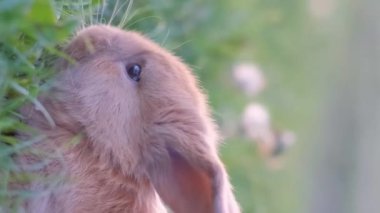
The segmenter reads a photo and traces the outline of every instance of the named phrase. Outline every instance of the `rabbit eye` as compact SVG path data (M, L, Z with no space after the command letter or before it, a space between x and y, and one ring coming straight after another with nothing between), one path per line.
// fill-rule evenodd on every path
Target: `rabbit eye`
M137 82L139 82L141 77L140 77L142 70L141 66L138 64L133 64L126 67L126 68L128 76L133 80Z

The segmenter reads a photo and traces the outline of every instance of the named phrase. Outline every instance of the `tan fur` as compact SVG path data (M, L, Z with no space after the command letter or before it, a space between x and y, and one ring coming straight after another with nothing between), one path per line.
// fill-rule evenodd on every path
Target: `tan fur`
M59 170L67 171L67 178L53 191L28 202L28 212L164 212L162 201L174 211L179 213L198 212L236 213L240 211L235 199L224 167L217 154L217 144L218 140L216 128L210 117L205 97L200 90L195 78L189 69L179 59L138 33L123 31L117 28L102 25L89 27L79 32L68 45L65 52L78 62L73 64L62 59L57 65L59 72L53 87L49 94L39 97L57 124L55 128L50 127L41 114L28 107L23 110L29 124L39 129L48 138L38 146L45 150L61 150L63 159L60 163L56 163L45 171L48 176ZM124 67L132 63L139 63L142 67L141 81L137 83L128 78ZM72 146L64 145L79 133L80 142Z

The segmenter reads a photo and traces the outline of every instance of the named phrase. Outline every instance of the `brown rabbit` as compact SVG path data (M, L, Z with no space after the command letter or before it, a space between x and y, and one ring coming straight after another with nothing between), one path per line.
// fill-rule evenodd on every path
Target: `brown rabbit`
M55 127L51 127L42 115L30 107L23 110L27 122L41 131L47 138L37 146L46 151L61 150L63 161L55 161L44 168L44 175L50 175L60 171L65 171L67 179L61 181L60 186L51 191L31 200L26 204L27 212L129 212L138 213L165 212L164 204L176 213L235 213L240 211L234 196L224 167L217 153L218 138L216 128L209 114L206 98L200 90L197 81L188 67L183 64L181 60L138 33L125 31L111 26L95 25L81 30L66 47L65 52L77 63L72 63L61 58L57 65L59 72L50 93L41 96L40 100L49 112L55 123ZM66 143L81 134L80 143L70 146ZM34 184L33 189L41 188L41 184Z

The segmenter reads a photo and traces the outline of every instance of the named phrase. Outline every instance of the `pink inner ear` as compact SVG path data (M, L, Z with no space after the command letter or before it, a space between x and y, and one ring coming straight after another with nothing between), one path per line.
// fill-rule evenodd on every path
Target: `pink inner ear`
M214 212L212 182L210 176L206 172L192 165L183 157L178 153L174 151L169 151L171 160L171 168L167 178L165 181L165 186L159 187L162 190L158 190L158 192L165 203L176 213L209 213Z

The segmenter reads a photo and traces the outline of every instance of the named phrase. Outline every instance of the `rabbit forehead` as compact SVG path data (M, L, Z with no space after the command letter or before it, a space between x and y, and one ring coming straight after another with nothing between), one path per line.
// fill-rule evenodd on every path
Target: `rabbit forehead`
M73 38L68 48L68 52L75 60L82 62L89 60L88 62L93 65L103 63L110 65L115 62L121 62L127 65L130 63L137 63L141 65L147 65L148 72L143 72L145 76L148 74L157 79L166 79L166 81L172 81L180 83L182 85L195 82L195 79L190 70L180 59L139 33L131 31L125 31L115 27L104 25L93 25L78 32L77 36Z
M182 63L180 59L176 57L149 39L136 32L130 31L124 31L118 28L104 25L95 25L86 28L78 32L77 36L74 37L66 49L67 53L78 62L88 62L92 64L121 62L127 65L133 63L137 63L143 66L147 63L151 72L161 72L163 75L172 74L166 77L174 77L178 80L180 79L179 74L186 78L190 78L187 67Z
M74 55L74 59L79 60L84 57L102 51L111 52L115 52L119 54L123 54L124 57L132 56L138 54L142 52L152 52L161 53L166 52L162 49L155 43L141 34L137 32L131 31L125 31L121 29L115 27L103 25L93 25L82 30L78 32L76 36L72 40L68 46L67 51L70 55ZM77 54L80 57L76 57Z

